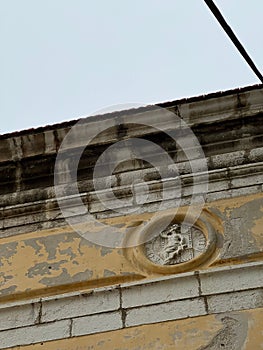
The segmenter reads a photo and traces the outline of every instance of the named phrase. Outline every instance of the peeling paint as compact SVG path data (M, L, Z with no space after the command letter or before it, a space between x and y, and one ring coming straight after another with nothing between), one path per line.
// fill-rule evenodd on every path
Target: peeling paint
M87 269L83 272L80 272L76 274L71 276L65 268L63 268L61 274L57 276L51 277L45 277L40 280L40 283L44 284L45 286L49 286L64 285L64 284L77 282L84 281L90 279L93 275L93 271Z
M146 325L84 336L70 338L22 347L16 347L12 350L107 350L111 349L120 350L133 350L137 349L150 350L207 350L218 350L223 349L230 350L254 350L263 348L262 321L262 309L256 309L232 313L228 313L216 315L202 316L194 318Z
M104 256L108 254L112 253L113 249L112 249L105 247L100 247L101 251L101 256Z
M4 264L3 260L7 260L7 261L16 254L17 250L18 243L16 242L10 242L12 243L2 244L0 246L0 266L3 266Z
M0 288L8 291L11 286L16 285L16 293L23 293L29 290L36 295L37 291L44 288L48 292L47 287L64 286L76 283L94 281L94 286L98 285L102 286L109 284L109 278L114 278L114 283L122 282L124 277L131 278L153 278L159 274L142 271L130 258L124 254L124 250L118 249L105 248L91 243L65 227L39 231L1 239L0 251L2 255L0 257L1 272L0 277ZM212 260L199 269L222 264L230 259L236 259L234 263L244 263L247 259L260 259L259 253L263 251L262 236L262 220L263 194L252 196L248 196L209 203L206 210L207 214L217 229L218 235L217 246L218 252ZM144 213L106 219L102 222L112 225L118 225L124 229L130 226L134 227L141 222L146 222L152 217L153 213ZM92 224L90 230L98 233L101 227ZM171 208L163 213L171 212ZM222 231L222 222L225 227ZM10 292L10 297L14 295Z
M229 207L227 210L228 219L223 220L225 228L225 244L222 250L221 254L222 258L232 258L239 255L246 254L251 254L259 251L262 247L258 247L257 240L253 234L254 221L262 218L261 208L263 204L263 199L261 198L246 203L242 203L239 207L232 208L231 212Z
M2 271L0 274L0 286L5 285L8 281L13 279L13 276L11 275L5 275L4 271L3 273Z
M17 286L15 285L13 285L7 288L1 289L0 292L1 295L7 295L13 293L17 290Z
M247 337L248 325L248 321L244 314L239 314L235 315L230 315L232 316L226 315L224 316L220 315L214 316L218 319L222 321L223 327L213 338L207 345L199 347L198 350L217 350L222 348L227 349L242 349Z
M104 271L104 275L103 276L105 277L116 276L116 273L113 271L112 271L105 269Z
M64 260L63 260L55 263L42 262L44 263L39 263L35 265L28 270L28 276L29 278L33 278L36 276L50 275L51 274L51 270L59 270L61 265L62 264L68 261Z
M73 251L71 247L69 247L67 248L63 250L64 249L59 249L59 252L61 255L65 255L70 257L70 260L72 260L78 256L73 252Z

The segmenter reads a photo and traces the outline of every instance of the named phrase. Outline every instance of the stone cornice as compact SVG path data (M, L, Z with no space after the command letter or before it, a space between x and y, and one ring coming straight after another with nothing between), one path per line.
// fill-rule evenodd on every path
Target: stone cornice
M263 88L260 86L205 96L200 98L171 102L161 105L173 112L189 124L203 148L208 166L209 186L207 196L207 201L252 193L261 191L262 182L263 140ZM54 165L58 148L74 122L3 136L0 141L0 173L1 177L0 190L1 205L0 210L0 226L4 235L12 227L53 220L61 221L56 202L54 188ZM136 123L154 123L166 130L171 130L174 126L173 114L160 115L159 110L154 110L149 107L113 113L89 118L87 124L91 133L98 134L101 126L107 120L116 120L116 126L92 140L80 166L79 177L79 190L84 201L95 214L112 216L98 203L94 189L93 169L97 158L109 145L120 140L135 137L147 138L167 150L179 170L182 186L182 205L186 205L193 175L197 183L202 183L202 174L192 174L187 160L183 152L174 145L168 137L150 127ZM173 183L173 179L168 176L160 181L156 170L141 162L129 162L111 176L95 179L98 188L106 198L110 183L118 197L130 196L132 181L147 182L151 194L144 210L153 210L163 184ZM73 143L69 145L69 151L74 152L78 150L80 138L78 134ZM120 121L130 123L123 133L119 125ZM80 126L77 132L85 134L85 129Z
M158 104L163 108L167 108L178 115L192 128L199 125L218 123L239 119L241 124L243 118L253 116L263 112L263 90L260 85L255 88L251 87L243 90L230 90L228 94L213 94L205 96L201 98L180 100L168 103ZM4 162L15 161L30 157L44 156L55 154L60 144L67 133L70 129L78 120L37 129L31 129L15 133L8 134L0 136L0 162ZM125 123L132 123L136 124L136 120L141 122L142 115L146 124L153 121L153 117L157 119L159 124L166 130L174 129L174 120L162 122L157 112L154 117L150 106L142 108L100 115L88 118L89 128L94 129L94 135L96 135L98 130L98 125L105 122L110 119L116 119L121 120ZM107 136L106 141L104 134L101 138L96 138L93 144L110 143L116 141L116 139L122 139L117 129L113 129ZM150 128L139 127L129 130L129 137L140 136L150 134L154 131ZM76 146L72 145L73 149Z

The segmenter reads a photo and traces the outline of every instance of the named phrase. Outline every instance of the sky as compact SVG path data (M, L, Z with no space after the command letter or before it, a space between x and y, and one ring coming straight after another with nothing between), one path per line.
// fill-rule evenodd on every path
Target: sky
M119 105L145 104L162 102L259 83L259 81L218 24L203 0L27 0L0 0L0 111L1 123L0 134L61 122L96 113L102 109L120 109ZM263 71L262 20L263 0L216 0L215 2L261 71Z

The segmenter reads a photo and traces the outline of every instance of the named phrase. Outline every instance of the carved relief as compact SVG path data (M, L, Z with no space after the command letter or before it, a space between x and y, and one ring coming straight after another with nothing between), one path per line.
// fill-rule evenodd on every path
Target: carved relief
M174 224L169 226L166 230L162 231L159 235L144 245L146 257L150 260L155 264L164 265L173 265L188 261L196 257L205 251L207 243L205 235L199 229L195 227L191 227L184 225Z

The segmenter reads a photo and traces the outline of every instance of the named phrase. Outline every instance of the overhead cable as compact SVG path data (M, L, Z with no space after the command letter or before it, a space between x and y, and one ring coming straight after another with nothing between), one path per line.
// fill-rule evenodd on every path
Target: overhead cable
M220 24L233 43L239 51L240 53L254 72L263 84L263 77L251 58L248 54L243 46L231 28L227 23L220 11L212 0L204 0L206 4L209 8Z

